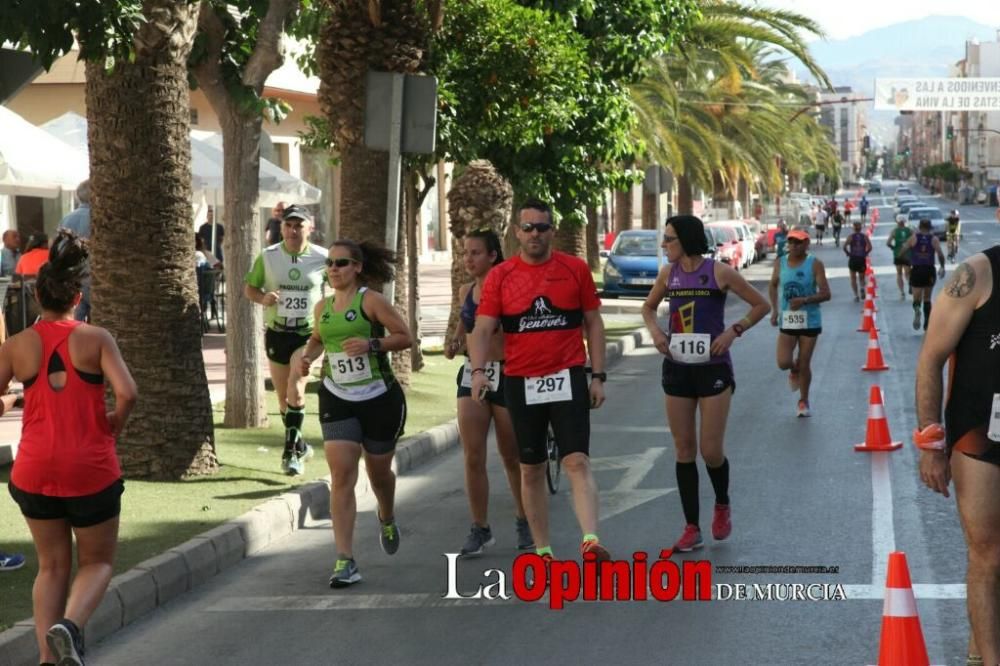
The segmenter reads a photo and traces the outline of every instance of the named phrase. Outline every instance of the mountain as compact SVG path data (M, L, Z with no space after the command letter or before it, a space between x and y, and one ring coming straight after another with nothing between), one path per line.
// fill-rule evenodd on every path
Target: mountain
M998 30L964 17L952 16L929 16L921 19L907 21L867 31L861 35L845 39L813 42L809 44L810 51L835 86L851 86L857 97L872 97L874 88L874 79L880 77L921 77L948 76L950 66L964 57L966 40L992 41L998 38ZM890 143L895 140L894 111L874 111L868 102L869 131L884 143ZM811 78L802 70L797 73L804 80Z

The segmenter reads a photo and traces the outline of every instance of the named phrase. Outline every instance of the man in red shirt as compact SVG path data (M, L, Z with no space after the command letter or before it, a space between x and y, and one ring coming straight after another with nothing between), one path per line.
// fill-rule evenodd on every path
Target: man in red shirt
M492 333L502 325L505 351L505 397L515 429L520 455L523 502L538 554L551 560L545 468L547 432L551 423L563 465L571 482L575 512L583 534L581 553L593 552L600 561L611 557L598 538L598 494L589 459L590 420L588 411L604 403L605 332L596 288L587 264L581 259L550 249L554 232L551 209L544 202L529 200L520 207L517 233L521 253L491 269L483 286L475 326L467 341L472 369L472 398L481 400L489 384L484 368ZM584 369L587 353L582 339L586 335L593 372L589 387Z

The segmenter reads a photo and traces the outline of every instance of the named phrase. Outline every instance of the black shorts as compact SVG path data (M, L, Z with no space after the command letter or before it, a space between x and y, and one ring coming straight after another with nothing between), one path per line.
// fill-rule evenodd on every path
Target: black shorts
M268 328L265 332L265 347L267 358L274 363L282 365L288 365L294 352L305 346L311 336L311 332L283 331Z
M849 271L856 273L864 273L867 267L866 261L864 257L852 257L854 256L848 258L848 265Z
M56 497L26 492L16 487L12 482L8 483L9 492L26 518L38 520L49 520L62 519L67 520L72 527L83 528L94 526L119 516L121 511L121 496L124 491L124 481L119 479L99 492L90 495L74 497Z
M817 337L822 331L821 326L816 328L796 329L779 329L779 332L786 335L797 337Z
M949 442L948 446L953 455L956 450L968 457L976 460L1000 466L1000 444L989 439L986 435L987 426L983 425L978 427L970 428L961 437L955 438L950 434L955 430L954 426L948 428Z
M909 279L909 286L917 288L933 287L936 282L937 273L933 265L917 265L911 267Z
M498 383L498 387L496 391L487 391L485 399L489 402L500 407L505 407L506 403L504 394L505 384L505 377L502 371L503 363L501 360L501 370ZM459 369L456 377L457 391L457 398L464 398L471 397L471 387L466 387L461 385L464 368L464 363Z
M589 388L583 366L569 368L572 399L567 401L527 405L525 397L525 377L506 376L504 390L505 399L512 419L519 448L519 457L522 464L540 464L546 460L546 445L549 425L551 424L561 459L571 453L582 453L589 456L590 424L590 405Z
M407 413L405 396L398 382L393 381L386 392L376 397L361 401L350 401L334 395L323 383L319 389L319 412L324 441L345 440L360 443L369 454L380 455L393 451L398 440L404 430Z
M669 396L688 398L700 398L718 395L731 388L735 393L735 383L732 368L728 363L713 363L693 365L677 363L664 357L661 375L661 382L664 393Z
M825 231L826 225L817 224L816 223L815 228L816 231L821 233Z
M910 260L908 255L902 255L900 256L894 257L893 263L897 266L910 266Z

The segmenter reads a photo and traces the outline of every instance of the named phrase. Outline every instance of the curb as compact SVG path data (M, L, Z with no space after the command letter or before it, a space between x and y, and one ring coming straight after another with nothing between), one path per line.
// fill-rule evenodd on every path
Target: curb
M104 598L84 628L86 643L95 644L171 600L199 586L277 541L304 527L309 521L328 518L331 480L329 476L270 499L239 516L143 562L112 578ZM393 471L402 476L459 445L458 421L453 420L399 442L393 462ZM0 666L37 666L38 653L33 620L29 618L18 622L10 629L0 633ZM643 326L606 345L606 363L608 367L642 344L651 344L651 335ZM366 474L360 473L356 493L363 497L371 492Z

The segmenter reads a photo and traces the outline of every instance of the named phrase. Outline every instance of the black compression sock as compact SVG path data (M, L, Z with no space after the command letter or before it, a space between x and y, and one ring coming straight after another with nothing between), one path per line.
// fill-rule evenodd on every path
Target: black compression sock
M285 415L286 437L285 446L286 450L292 450L301 440L301 430L304 419L304 406L295 407L288 405Z
M697 466L695 462L686 463L676 462L675 468L678 487L685 519L688 525L699 525L699 479Z
M724 458L723 464L715 468L705 465L715 492L717 504L728 505L730 501L728 496L729 480L729 468L728 459Z

